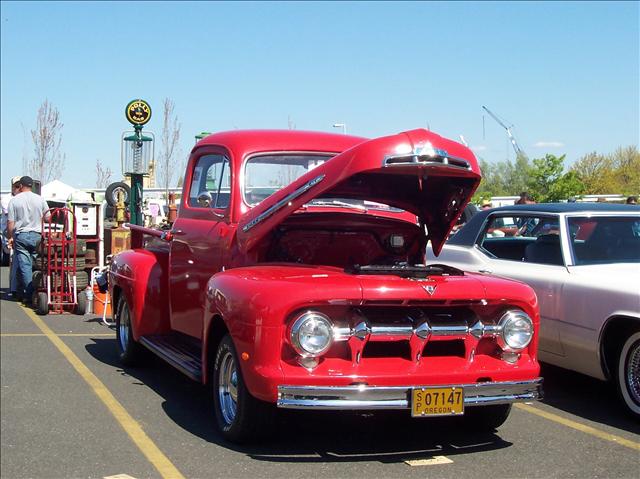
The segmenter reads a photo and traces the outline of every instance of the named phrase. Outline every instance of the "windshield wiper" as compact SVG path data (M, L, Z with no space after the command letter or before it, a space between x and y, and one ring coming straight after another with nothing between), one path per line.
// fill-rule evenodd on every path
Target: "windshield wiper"
M367 208L362 205L354 204L338 200L318 200L316 199L311 202L306 204L305 206L336 206L341 207L358 210L358 211L367 212Z

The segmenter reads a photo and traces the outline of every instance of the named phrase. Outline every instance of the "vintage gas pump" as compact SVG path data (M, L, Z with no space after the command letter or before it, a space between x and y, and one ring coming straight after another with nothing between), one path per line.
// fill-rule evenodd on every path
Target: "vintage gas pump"
M135 129L123 132L121 146L121 157L123 174L131 178L131 197L129 203L131 224L143 225L142 205L143 189L143 177L149 175L149 165L154 156L154 134L147 131L145 136L142 132L143 126L151 119L151 109L148 103L139 98L128 103L125 111L127 119Z

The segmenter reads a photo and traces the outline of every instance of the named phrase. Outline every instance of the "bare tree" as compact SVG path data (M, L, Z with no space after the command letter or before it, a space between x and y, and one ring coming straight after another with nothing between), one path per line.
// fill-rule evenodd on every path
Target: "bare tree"
M27 161L27 171L29 175L46 183L61 176L64 169L65 157L61 152L62 134L63 123L61 122L59 112L46 98L38 110L36 122L36 128L31 131L31 135L34 145L34 157Z
M23 138L22 159L22 170L20 171L27 172L28 170L29 157L28 150L28 138L27 129L21 121L21 126L23 134Z
M288 120L287 118L288 125L288 129L290 130L294 130L296 129L296 125L293 121L290 115L288 115Z
M180 169L177 163L178 151L178 144L180 136L181 125L178 121L177 115L173 114L175 105L172 99L165 98L164 102L163 117L163 127L161 137L161 150L158 156L158 178L160 186L164 187L168 199L168 191L169 187L173 182L174 177Z
M96 188L105 188L109 185L111 181L112 171L109 167L104 168L100 159L96 159Z

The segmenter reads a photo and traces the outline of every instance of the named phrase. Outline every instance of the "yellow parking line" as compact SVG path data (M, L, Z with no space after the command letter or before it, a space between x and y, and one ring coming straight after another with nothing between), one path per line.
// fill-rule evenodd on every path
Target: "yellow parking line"
M106 387L56 334L32 311L23 307L23 309L36 325L64 356L104 404L140 450L160 474L164 478L184 479L184 477L164 454L147 435L141 427L118 401Z
M592 427L557 415L526 404L519 403L514 405L517 408L539 416L577 430L594 436L604 440L616 443L634 450L640 451L640 443L612 434L600 430Z
M115 337L115 332L113 333L59 333L55 334L60 337L72 337L76 336L81 337ZM0 333L0 337L47 337L47 335L43 333Z
M405 460L404 462L410 466L426 466L435 465L450 464L454 462L446 456L435 456L429 459Z

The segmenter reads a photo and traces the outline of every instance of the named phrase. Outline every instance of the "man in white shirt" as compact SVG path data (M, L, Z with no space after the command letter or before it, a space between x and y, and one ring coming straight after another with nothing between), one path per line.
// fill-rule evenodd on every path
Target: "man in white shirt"
M11 199L20 192L21 185L19 184L20 176L16 176L11 179L11 194L4 195L1 200L2 212L1 216L2 248L3 261L2 264L6 264L8 262L12 252L8 244L7 228L8 218L8 206ZM14 257L10 265L10 272L9 285L11 296L16 296L16 288L17 262Z
M15 247L15 254L17 261L17 290L18 295L22 294L25 303L30 304L33 293L32 274L32 257L35 253L38 244L41 240L42 219L48 208L46 201L39 195L32 192L33 180L28 176L22 176L20 180L20 193L10 200L8 210L8 234L10 246Z

